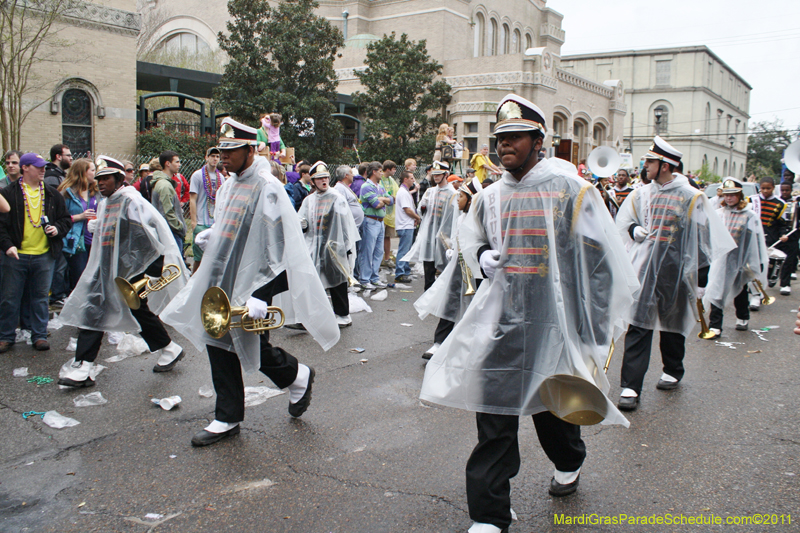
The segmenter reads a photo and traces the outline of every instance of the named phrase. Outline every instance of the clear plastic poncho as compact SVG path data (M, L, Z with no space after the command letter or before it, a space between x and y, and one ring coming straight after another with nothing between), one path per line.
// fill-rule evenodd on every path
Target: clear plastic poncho
M339 192L330 187L325 193L316 192L308 195L304 200L298 213L299 218L308 220L308 228L305 233L305 241L312 260L316 267L325 290L346 283L348 279L343 269L349 272L350 262L347 252L356 253L355 245L360 236L347 202Z
M762 226L758 216L748 205L741 209L726 206L718 209L717 212L731 235L737 246L726 255L712 262L709 272L708 283L703 301L706 308L710 310L710 303L721 309L728 305L740 293L747 283L757 279L766 285L769 259Z
M654 181L632 192L621 207L616 219L616 225L624 240L629 243L629 256L642 287L630 311L629 324L646 329L673 332L688 336L697 323L696 290L698 286L698 269L708 266L734 248L735 243L704 193L691 187L686 176L675 174L674 180L663 186ZM629 232L631 225L641 225L649 235L640 243L631 239Z
M480 272L477 251L486 246L501 252L501 268L481 284L462 319L427 364L420 398L435 403L478 412L523 416L545 411L539 389L545 379L558 373L581 377L596 385L605 397L608 414L602 423L629 425L608 397L609 384L603 369L612 339L625 331L624 312L633 302L633 292L638 285L613 222L595 187L578 177L574 165L559 159L542 160L519 182L506 171L501 180L477 194L459 233L465 259L473 272Z
M65 324L89 330L127 332L140 331L139 323L135 319L115 283L115 278L120 277L129 280L143 273L159 256L164 256L164 265L175 264L181 269L181 275L162 290L150 293L147 299L149 308L155 313L159 313L186 284L188 277L182 257L169 226L163 216L132 187L124 186L99 203L97 213L97 225L87 266L76 286L65 303L60 318Z
M414 303L414 307L418 311L420 319L424 320L429 314L455 323L461 319L473 297L465 295L468 287L466 281L467 277L473 288L477 287L475 275L470 267L465 262L463 268L459 259L461 239L459 235L459 229L468 214L462 212L456 219L455 229L451 233L451 244L455 252L446 267L430 288Z
M420 209L426 206L415 242L405 257L399 259L402 261L415 262L433 261L437 270L443 271L447 265L444 245L439 236L440 232L449 239L456 218L458 217L457 194L452 184L448 183L445 187L436 186L428 188L419 204Z
M260 344L258 335L233 328L220 339L214 339L205 332L201 320L201 304L204 293L212 286L222 287L233 306L244 306L252 293L274 279L283 271L287 273L289 292L283 293L280 305L287 315L287 321L299 319L324 350L330 349L339 340L339 330L325 292L305 246L299 220L281 183L271 174L270 165L266 158L257 155L253 164L239 176L228 179L218 191L215 212L215 222L199 268L182 291L161 314L162 320L176 328L200 350L210 345L237 353L246 372L258 371L260 363Z

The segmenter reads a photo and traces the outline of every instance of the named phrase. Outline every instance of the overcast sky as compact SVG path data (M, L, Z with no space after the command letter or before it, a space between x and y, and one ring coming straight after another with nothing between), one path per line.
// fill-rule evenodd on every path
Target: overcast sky
M694 45L706 45L753 87L750 100L750 124L779 117L788 129L800 128L800 0L765 0L758 2L739 0L681 0L646 2L639 0L615 0L611 2L599 2L595 0L549 0L546 5L564 15L562 27L566 32L566 41L562 48L562 55L572 54Z

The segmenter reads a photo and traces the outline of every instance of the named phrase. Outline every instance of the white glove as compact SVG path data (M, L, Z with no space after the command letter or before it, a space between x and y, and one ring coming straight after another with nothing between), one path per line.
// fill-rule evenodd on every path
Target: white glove
M703 299L706 291L706 288L704 287L697 287L696 292L696 297L699 299Z
M194 244L198 246L201 250L205 250L206 247L211 234L212 228L207 229L202 231L195 236L194 240Z
M493 250L486 250L481 256L479 260L480 266L487 278L491 280L494 276L496 270L500 264L500 252Z
M305 218L301 218L300 221L301 227L304 231L305 230L308 228L308 220Z
M445 256L447 261L449 262L451 260L455 253L454 250L450 249L447 249L445 252Z
M640 243L644 241L648 234L646 230L641 226L638 226L634 228L633 232L633 236L635 240L635 241Z
M97 228L98 221L95 217L95 219L89 220L87 223L87 228L89 232L93 234L95 233Z
M250 318L257 319L262 319L266 317L268 309L267 303L259 299L251 297L247 300L246 305L248 311L247 313Z

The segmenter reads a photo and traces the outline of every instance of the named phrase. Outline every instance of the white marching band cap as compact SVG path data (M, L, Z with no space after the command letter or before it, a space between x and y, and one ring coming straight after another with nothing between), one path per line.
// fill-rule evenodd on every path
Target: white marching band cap
M246 146L257 145L257 130L253 128L240 123L228 117L222 119L219 143L217 147L221 150L228 150Z
M434 161L432 165L431 173L432 175L441 174L449 174L450 170L450 167L448 163L443 161Z
M318 161L310 168L309 172L311 179L330 178L330 174L327 165L322 161Z
M722 186L722 194L735 194L742 191L743 187L742 183L738 180L732 177L727 177L723 179Z
M124 166L120 161L105 155L99 155L95 161L96 171L95 177L109 174L118 173L125 175Z
M546 122L544 118L544 114L540 108L528 100L514 94L508 94L501 102L498 106L496 112L497 122L494 129L493 134L512 132L535 131L541 132L543 136L546 135Z
M644 159L653 159L660 160L675 166L679 165L683 154L672 146L659 136L655 136L653 144L645 155Z

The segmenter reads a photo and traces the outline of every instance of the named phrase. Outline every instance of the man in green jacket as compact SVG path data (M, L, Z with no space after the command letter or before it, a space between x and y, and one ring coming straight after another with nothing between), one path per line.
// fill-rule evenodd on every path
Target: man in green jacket
M181 164L179 156L175 151L164 151L159 157L159 161L163 170L154 172L150 179L151 189L151 202L168 223L178 246L179 250L183 251L186 232L186 226L181 205L173 183L172 176L180 171Z

